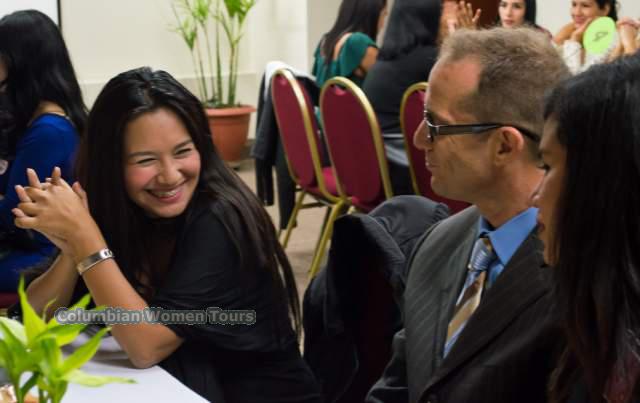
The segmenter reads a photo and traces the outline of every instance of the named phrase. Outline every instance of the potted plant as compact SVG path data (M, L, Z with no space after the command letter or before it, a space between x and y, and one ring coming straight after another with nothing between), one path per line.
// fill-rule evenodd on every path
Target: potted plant
M180 34L190 51L193 63L200 99L206 110L215 145L221 156L227 162L239 161L247 139L250 114L256 110L253 106L239 104L236 97L239 60L239 45L242 38L246 16L256 3L256 0L173 0L173 10L178 25L173 29ZM228 68L228 77L225 85L222 72L223 64L220 43L224 40L229 48L229 57L226 64ZM213 55L210 35L212 22L214 24L215 62Z
M28 302L24 290L24 284L21 279L19 286L19 294L24 323L4 317L0 317L0 368L4 368L13 389L12 393L17 403L23 403L33 387L37 385L38 403L52 402L56 403L61 401L65 393L69 382L90 386L99 386L109 383L134 383L134 380L107 376L95 376L84 373L79 368L89 360L97 351L102 337L110 328L105 328L98 332L86 343L64 359L61 347L71 343L87 325L83 324L61 324L53 317L47 322L36 314ZM89 293L70 309L84 308L88 305L90 298Z

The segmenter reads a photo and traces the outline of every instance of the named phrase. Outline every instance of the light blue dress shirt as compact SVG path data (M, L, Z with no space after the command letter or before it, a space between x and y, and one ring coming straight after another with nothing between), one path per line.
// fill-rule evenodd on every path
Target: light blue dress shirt
M479 218L478 231L476 239L486 235L489 239L497 256L489 266L485 288L485 290L491 287L502 272L512 257L537 224L537 217L538 209L532 207L514 217L495 230L488 221L483 217ZM459 337L465 326L463 325L452 336L450 341L445 344L445 348L442 356L446 356ZM463 289L458 298L458 302L462 297Z

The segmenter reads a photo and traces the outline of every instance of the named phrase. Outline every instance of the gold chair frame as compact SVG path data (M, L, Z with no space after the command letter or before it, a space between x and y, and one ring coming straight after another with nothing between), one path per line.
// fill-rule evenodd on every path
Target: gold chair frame
M411 155L410 148L413 144L410 144L408 139L413 139L414 132L409 135L411 136L407 136L404 120L404 116L406 104L410 96L414 93L420 91L426 91L428 87L428 82L419 82L410 86L405 92L401 101L400 116L400 123L404 141L405 151L408 159L412 186L416 195L422 195L422 194L418 185L415 169Z
M312 117L299 83L292 73L286 69L279 69L272 76L271 87L273 92L273 82L278 77L283 77L292 88L303 118L305 133L309 147L316 180L321 197L310 193L299 187L295 190L299 193L285 231L285 236L282 242L283 248L286 248L298 215L301 210L316 207L327 207L320 235L316 244L309 274L310 279L315 276L319 268L327 243L331 236L335 220L349 209L348 200L341 190L341 186L336 177L336 183L340 196L335 196L328 191L324 178L319 150L315 134L313 130ZM285 147L285 155L289 172L295 183L299 183L299 179L294 172ZM304 200L307 195L311 195L316 201L305 205ZM277 106L276 97L271 96L276 110ZM280 128L279 116L276 113L276 119Z

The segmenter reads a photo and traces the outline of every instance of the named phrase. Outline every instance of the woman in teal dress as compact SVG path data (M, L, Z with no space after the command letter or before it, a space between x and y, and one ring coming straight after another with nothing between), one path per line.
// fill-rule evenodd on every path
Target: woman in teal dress
M378 50L375 39L384 22L387 12L386 0L343 0L339 10L337 19L330 31L323 36L314 54L315 59L312 74L316 76L316 83L320 87L329 79L336 76L342 76L348 78L358 85L361 85L368 70L376 61Z

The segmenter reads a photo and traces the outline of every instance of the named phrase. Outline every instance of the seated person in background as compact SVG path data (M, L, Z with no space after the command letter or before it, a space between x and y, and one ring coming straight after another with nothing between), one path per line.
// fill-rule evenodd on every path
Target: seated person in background
M343 76L360 85L369 70L377 58L378 50L375 40L379 31L383 27L387 11L387 5L386 0L343 0L340 6L337 18L331 30L325 34L319 43L314 54L314 62L312 73L316 78L316 82L319 88L329 79L335 76Z
M428 79L429 73L437 57L437 43L438 27L441 14L441 0L395 0L386 28L384 40L377 59L366 76L362 87L374 110L383 133L387 153L392 184L396 195L413 193L399 117L402 98L404 93L411 85Z
M206 117L198 99L165 72L142 68L122 73L108 82L97 98L88 119L87 132L80 149L78 163L80 184L69 185L61 178L59 168L53 172L50 184L41 185L35 172L29 170L29 187L17 189L21 202L14 211L16 226L41 232L59 247L60 253L49 269L29 284L27 294L36 311L43 311L47 303L56 298L45 314L72 303L88 289L96 305L134 310L149 308L200 310L215 307L225 310L254 310L253 324L150 324L113 325L111 332L136 367L145 368L158 364L186 385L212 402L320 402L319 391L313 376L299 354L297 331L300 327L298 296L292 269L276 237L272 221L248 187L221 160L212 145ZM296 331L292 328L290 313L294 319Z
M601 54L592 54L585 52L582 43L584 33L592 21L599 17L608 16L617 22L617 4L616 0L571 0L571 14L572 22L564 26L555 36L553 40L561 53L571 72L575 74L583 71L595 64L605 62L612 58L612 54L618 45L619 39L617 35L607 51Z
M522 28L510 29L496 28L477 31L463 30L450 35L443 44L439 58L431 72L425 102L425 120L415 133L415 145L425 150L427 167L431 170L431 187L440 196L476 204L432 226L417 243L410 261L403 306L404 329L394 336L393 355L382 377L370 391L367 402L512 403L545 403L548 378L555 363L554 352L562 346L561 333L551 318L549 271L542 266L541 245L535 231L537 210L529 206L531 195L543 175L537 160L537 144L543 125L543 95L570 72L545 35L532 29Z
M44 260L54 252L54 245L43 236L34 232L17 229L14 224L14 217L11 211L19 201L15 191L15 185L27 185L26 168L32 168L42 177L49 175L55 166L61 167L63 178L72 180L73 160L79 136L84 130L87 113L67 49L59 29L51 19L39 11L28 10L15 12L0 19L0 95L4 97L3 106L7 107L3 124L12 126L2 128L4 154L0 158L0 193L4 196L0 201L0 292L16 292L20 271Z
M520 27L524 25L536 28L548 34L549 38L553 38L550 32L536 24L536 0L500 0L499 3L497 25L506 28L513 28Z
M550 383L551 401L555 403L572 402L576 403L603 402L617 403L640 402L640 228L640 73L640 54L595 67L563 83L555 89L548 99L545 110L546 121L540 149L541 161L545 175L533 199L533 205L539 208L539 235L544 244L544 259L550 265L554 283L554 308L564 329L568 343Z

